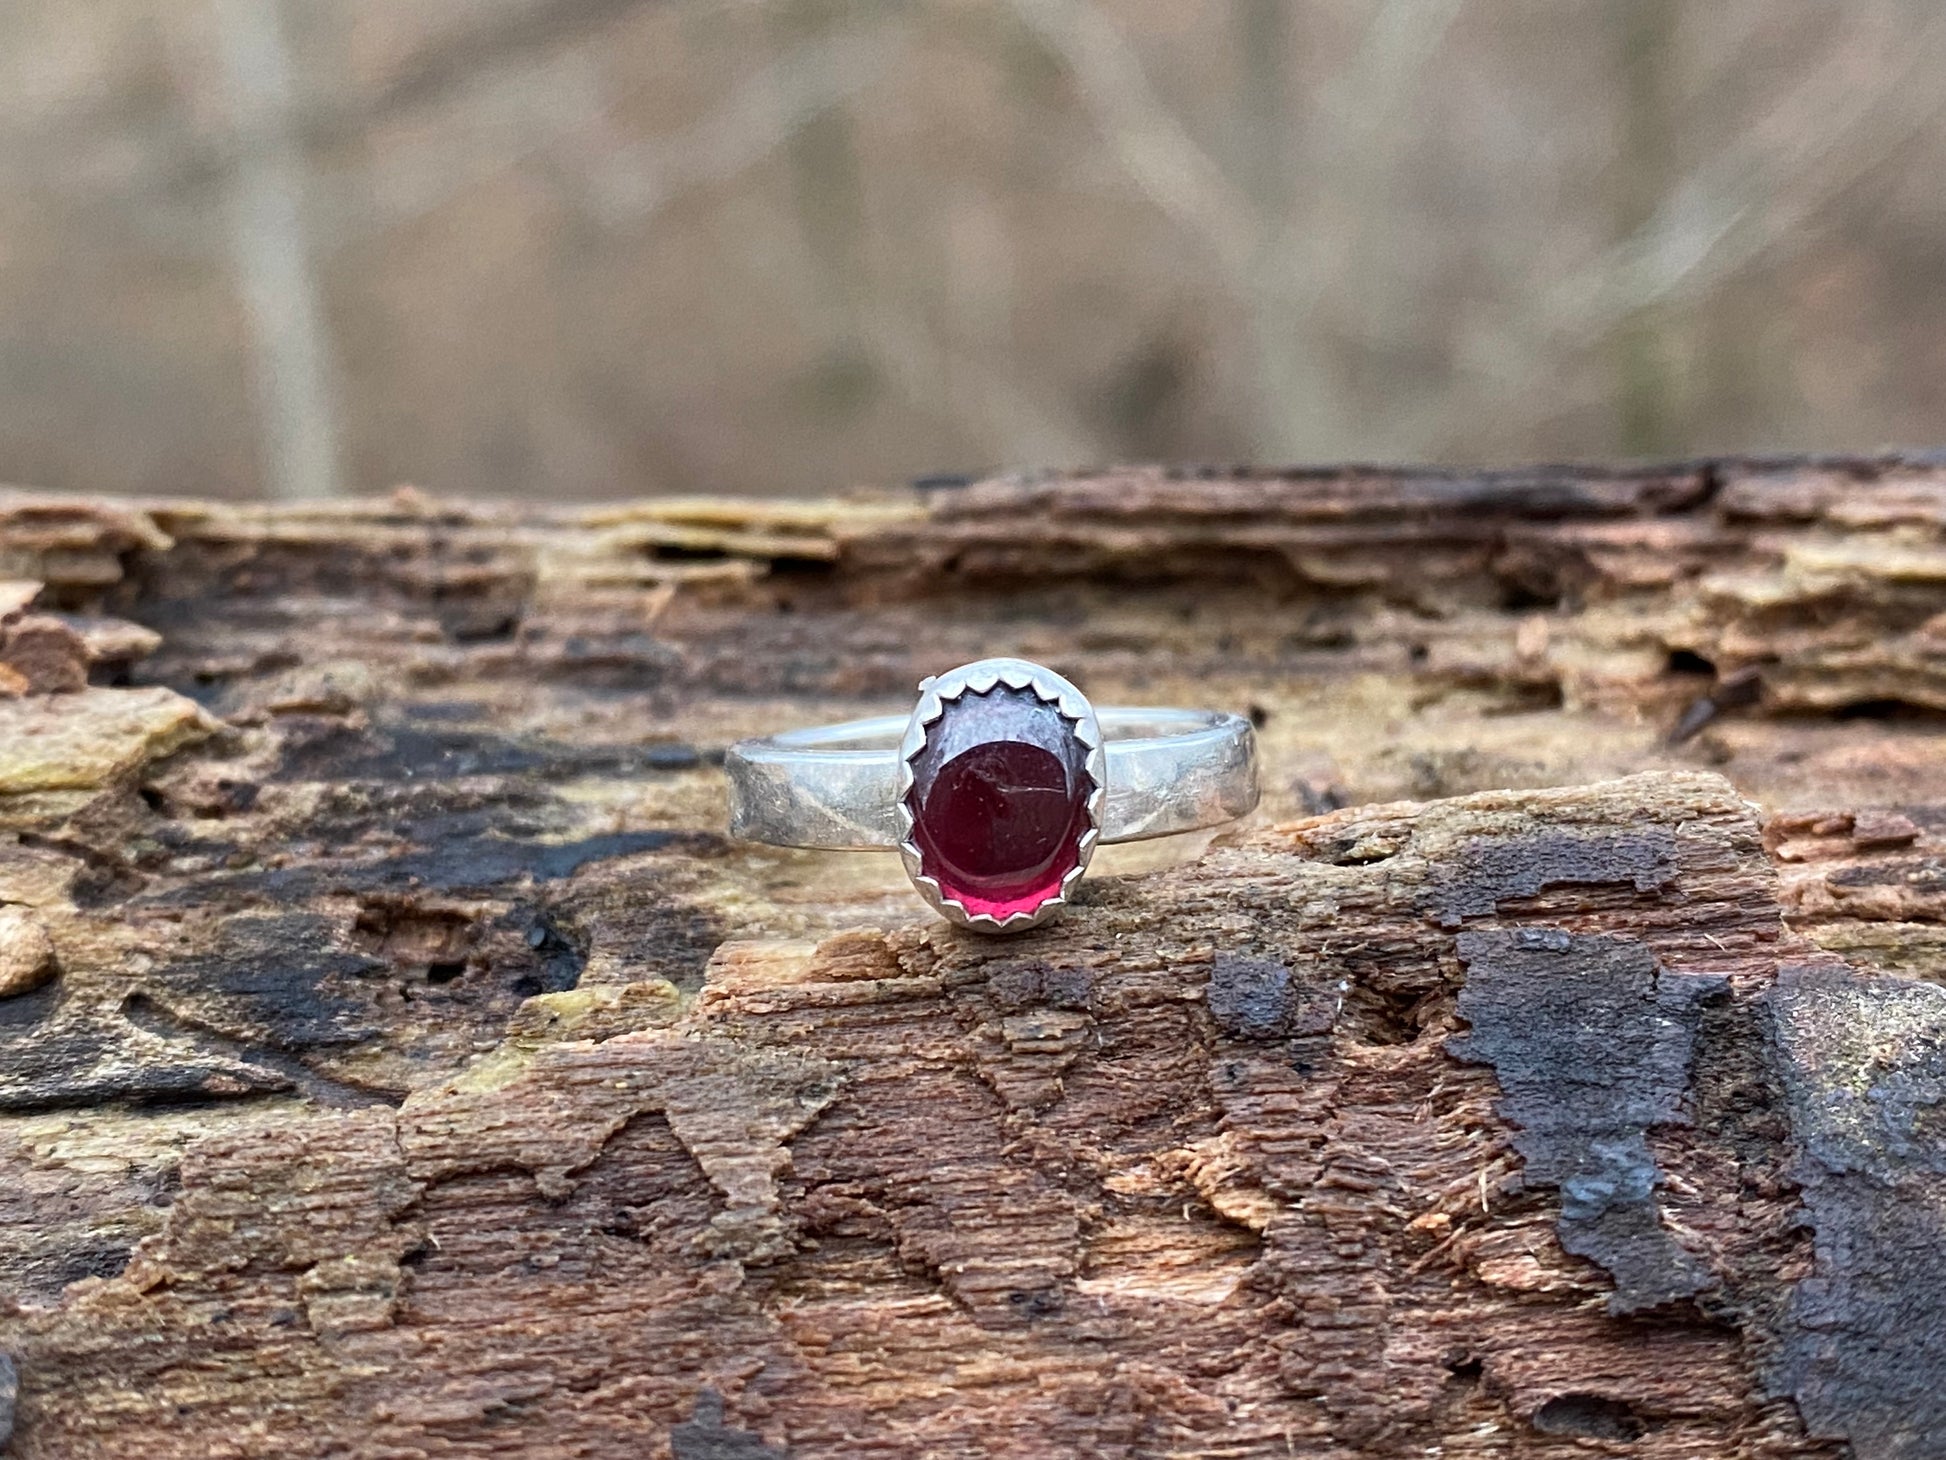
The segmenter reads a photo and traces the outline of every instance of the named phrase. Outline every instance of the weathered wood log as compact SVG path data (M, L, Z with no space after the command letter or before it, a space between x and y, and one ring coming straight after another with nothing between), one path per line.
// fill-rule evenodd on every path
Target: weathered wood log
M808 504L703 501L562 512L393 500L306 510L0 499L0 1430L15 1457L848 1456L1946 1456L1946 464L1889 458L1509 473L1107 473ZM738 734L901 707L922 673L1004 651L1047 661L1102 700L1246 707L1261 724L1267 805L1250 826L1184 850L1110 849L1063 921L992 941L930 922L891 857L799 854L726 842L716 758Z

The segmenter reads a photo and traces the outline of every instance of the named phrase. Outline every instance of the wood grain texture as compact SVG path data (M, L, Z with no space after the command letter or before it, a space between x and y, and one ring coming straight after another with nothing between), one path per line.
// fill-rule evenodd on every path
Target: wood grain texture
M1946 464L1892 458L1506 472L1100 473L814 503L684 501L585 511L472 507L413 496L304 510L0 497L0 1431L18 1457L703 1457L1382 1456L1928 1457L1946 1454L1946 657ZM1104 851L1069 916L997 942L929 922L892 858L746 848L723 837L719 752L739 734L903 708L922 674L999 652L1045 661L1105 702L1247 709L1262 727L1265 808L1225 836Z

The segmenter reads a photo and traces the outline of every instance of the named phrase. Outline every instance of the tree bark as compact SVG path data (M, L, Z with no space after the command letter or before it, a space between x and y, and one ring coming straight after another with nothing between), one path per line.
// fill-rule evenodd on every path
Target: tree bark
M1000 480L827 503L691 501L562 512L425 501L253 509L0 498L0 1023L0 1434L22 1459L299 1457L1719 1456L1946 1456L1946 467L1927 457L1512 472L1123 473ZM1246 827L1187 846L1110 849L1057 924L992 941L929 920L891 857L747 848L724 838L719 752L738 735L903 707L921 675L996 652L1047 661L1100 701L1247 709L1261 726L1266 806Z

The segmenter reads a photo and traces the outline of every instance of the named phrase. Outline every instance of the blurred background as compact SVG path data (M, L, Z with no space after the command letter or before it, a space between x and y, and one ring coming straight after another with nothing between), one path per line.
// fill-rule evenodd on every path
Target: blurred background
M1946 9L1932 0L554 0L550 0L8 0L0 9L0 481L82 491L302 499L392 488L548 500L665 492L820 493L938 473L1129 460L1481 462L1938 443L1946 433Z

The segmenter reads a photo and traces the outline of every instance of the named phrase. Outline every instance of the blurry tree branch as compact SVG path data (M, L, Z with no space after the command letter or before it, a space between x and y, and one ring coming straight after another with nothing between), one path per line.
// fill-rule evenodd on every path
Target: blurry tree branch
M538 52L554 51L587 40L625 16L664 0L544 0L494 15L439 46L423 49L408 67L351 106L319 107L306 113L300 124L306 145L322 146L356 138L371 126L401 114L443 105L456 93L471 87L483 71L506 66L527 67Z
M1626 234L1638 232L1667 195L1680 166L1680 75L1684 46L1679 0L1625 0L1613 8L1613 36L1608 46L1621 82L1618 154L1609 170L1612 181L1609 191L1616 232ZM1643 456L1675 450L1685 394L1678 364L1680 322L1650 299L1625 312L1609 333L1613 353L1614 389L1620 446L1630 455Z
M881 298L864 309L860 322L864 341L905 396L916 406L938 410L942 403L958 404L963 394L973 397L975 420L952 423L1008 443L1019 464L1077 466L1100 458L1100 444L1089 430L1062 408L1058 396L1019 379L1017 367L1006 361L990 364L973 351L952 348L926 320Z
M328 498L338 494L338 448L329 333L306 230L305 166L291 128L292 77L279 0L212 0L212 15L238 148L226 215L237 284L251 336L264 479L271 497L282 500Z
M1842 56L1815 68L1760 121L1744 129L1733 147L1704 163L1670 191L1637 232L1544 295L1545 317L1556 332L1591 336L1644 306L1705 292L1775 248L1802 242L1804 226L1895 154L1897 148L1946 110L1946 95L1923 80L1946 58L1946 22L1936 22L1901 39L1886 58L1888 70L1861 87L1855 66Z
M15 168L66 187L81 203L110 218L142 218L154 242L181 254L201 252L212 198L228 191L230 176L241 163L238 139L228 134L206 137L168 126L150 109L117 97L106 102L90 100L39 109L0 129L0 170ZM535 0L420 48L399 72L370 89L330 88L310 97L293 87L282 131L297 150L315 155L366 138L374 128L421 112L453 107L500 106L517 91L546 108L534 69L562 63L569 69L587 64L573 49L623 17L663 0ZM552 68L542 73L549 84L562 78Z
M597 126L606 103L595 59L581 51L570 50L538 60L524 70L492 70L445 93L445 125L405 130L372 153L354 177L323 180L317 188L326 243L332 250L361 244L427 216L471 188L557 145L563 139Z
M1421 75L1443 44L1467 0L1381 0L1349 68L1320 91L1314 133L1331 141L1308 152L1302 182L1280 211L1264 220L1266 239L1258 293L1259 355L1285 371L1279 414L1260 446L1273 459L1370 454L1379 446L1345 399L1326 355L1334 333L1329 324L1349 312L1353 324L1341 333L1369 346L1384 338L1394 315L1412 305L1385 263L1395 257L1385 206L1396 170L1409 149L1397 141Z
M564 144L592 211L610 226L635 226L685 190L727 182L770 156L801 128L883 77L900 58L908 28L889 22L801 44L742 83L699 120L679 132L642 141L622 141L603 127L614 98L605 94L594 57L572 50L520 71L490 73L444 90L445 105L460 110L464 122L429 135L396 138L365 170L362 203L347 196L329 212L338 220L330 239L333 248L355 243L419 219L483 179Z
M608 148L585 161L601 213L613 222L634 222L686 188L723 182L765 159L801 128L879 80L899 57L908 31L899 24L888 24L802 43L734 91L696 124L671 136Z
M449 44L377 95L332 111L290 104L275 145L304 152L356 136L409 105L440 105L448 110L450 125L424 134L401 134L364 165L355 186L313 175L314 246L326 252L363 242L426 215L475 183L596 128L613 99L603 94L592 57L572 48L510 67L512 47L544 48L584 33L564 22L582 8L610 17L651 0L594 0L590 6L563 5ZM687 188L726 181L768 156L798 128L880 79L898 59L908 30L895 22L803 44L736 89L717 109L679 134L643 142L583 147L577 160L598 213L615 223L635 223ZM228 181L264 143L255 133L202 142L166 138L145 122L137 173L55 166L49 157L33 171L74 188L118 218L149 218L152 239L173 253L202 254L210 249L208 194ZM117 117L96 118L105 131L86 146L127 155L127 138L115 134ZM0 147L0 167L32 165L25 152Z
M81 29L34 0L0 56L0 190L20 297L99 275L170 309L17 308L12 361L38 403L15 412L46 460L64 460L66 400L124 401L184 420L234 400L236 320L255 330L265 458L315 464L287 478L329 482L331 364L321 296L340 310L364 413L378 376L472 400L489 373L527 400L525 366L466 297L417 289L445 249L485 240L499 265L561 295L523 301L524 349L544 343L560 373L490 452L467 430L414 456L450 471L544 469L602 484L659 455L775 479L761 452L722 452L735 426L644 425L645 405L691 389L678 373L617 371L635 330L695 301L737 387L790 404L847 471L924 452L1055 463L1140 454L1297 459L1624 448L1680 450L1692 426L1797 439L1911 410L1863 384L1893 346L1867 337L1865 309L1900 309L1923 284L1937 211L1912 163L1946 145L1946 22L1915 0L1871 0L1838 19L1811 3L1691 8L1666 0L1593 0L1516 25L1467 0L1360 0L1340 8L1229 0L1190 21L1128 0L1019 0L985 11L932 0L504 0L472 8L403 0L381 20L349 0L289 6L294 54L266 67L260 40L217 54L205 6L132 10ZM185 459L233 478L242 448L227 417L154 448L154 475ZM448 327L482 358L449 374L419 369L414 353ZM361 460L382 456L397 422L360 415ZM1831 348L1778 351L1778 332L1815 323ZM714 273L711 250L750 250L750 267ZM610 330L585 326L618 291L629 298ZM653 259L639 285L603 275Z
M1086 0L1013 0L1015 12L1071 72L1082 100L1127 172L1154 204L1186 230L1203 237L1232 278L1245 277L1255 258L1259 227L1247 200L1230 182L1219 164L1191 137L1156 91L1136 53L1113 21Z
M1724 151L1701 162L1668 190L1640 228L1576 271L1528 293L1531 304L1471 338L1457 383L1407 428L1413 433L1439 435L1499 401L1507 430L1530 429L1572 407L1558 390L1537 389L1537 374L1560 369L1564 356L1601 342L1637 311L1657 305L1700 300L1758 264L1809 246L1830 210L1885 169L1905 144L1946 112L1946 95L1927 82L1946 59L1946 21L1935 21L1919 29L1881 36L1878 53L1863 65L1856 56L1836 54L1823 58ZM1505 414L1510 403L1530 414Z
M1203 241L1243 312L1252 343L1257 410L1256 447L1262 454L1321 448L1332 412L1327 376L1303 345L1309 331L1293 311L1290 291L1281 287L1271 236L1261 211L1187 131L1155 89L1138 55L1112 20L1088 0L1014 0L1014 8L1030 29L1061 61L1074 81L1081 100L1120 163L1144 194L1185 232Z
M1339 187L1370 197L1381 169L1375 144L1402 113L1414 77L1438 48L1465 0L1386 0L1378 6L1350 73L1324 94L1322 111L1339 122L1345 141L1323 160L1313 157L1301 181L1251 193L1233 184L1220 163L1196 142L1153 85L1138 55L1113 21L1091 0L1014 0L1015 10L1072 74L1080 97L1126 171L1160 210L1207 244L1244 313L1251 338L1260 407L1255 449L1260 456L1291 459L1350 451L1354 445L1325 352L1328 332L1321 321L1334 291L1369 273L1360 212L1353 204L1354 225L1326 246L1314 225L1321 194Z

